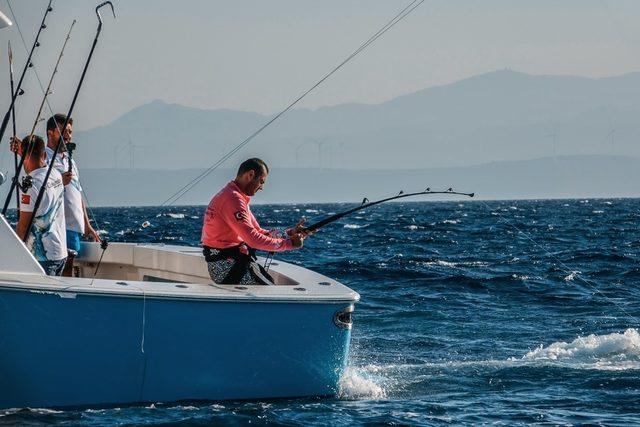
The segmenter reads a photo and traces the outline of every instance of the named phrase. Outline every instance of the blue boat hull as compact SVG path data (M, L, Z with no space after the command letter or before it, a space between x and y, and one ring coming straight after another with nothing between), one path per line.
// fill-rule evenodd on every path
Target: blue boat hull
M70 298L55 294L0 288L0 408L105 405L158 401L252 399L328 395L336 394L339 378L346 366L351 330L336 326L333 315L351 305L347 302L321 303L231 301L96 295L80 293Z

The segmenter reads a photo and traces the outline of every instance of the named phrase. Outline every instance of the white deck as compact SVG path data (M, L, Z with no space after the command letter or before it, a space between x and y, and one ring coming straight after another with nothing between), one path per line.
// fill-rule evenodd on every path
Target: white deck
M31 292L48 292L71 298L78 294L98 294L125 297L145 297L183 299L248 300L258 302L356 302L360 295L347 287L332 279L302 267L276 260L271 265L269 272L274 278L275 286L255 285L250 286L230 285L217 285L210 279L201 248L158 244L111 243L105 252L96 275L93 276L103 251L97 243L84 243L75 264L73 277L47 277L40 266L3 217L0 216L0 287L18 289ZM264 264L264 259L259 259L260 264Z
M125 243L111 243L104 256L97 275L93 278L96 264L102 251L97 244L84 244L75 272L81 276L70 278L45 276L32 273L0 272L0 287L22 289L28 288L32 292L44 292L57 294L64 297L74 298L76 294L99 294L126 297L143 297L183 299L248 300L259 302L356 302L360 296L351 289L332 279L302 267L276 260L272 264L269 271L274 277L277 286L252 285L248 286L215 284L210 280L200 248L178 246Z

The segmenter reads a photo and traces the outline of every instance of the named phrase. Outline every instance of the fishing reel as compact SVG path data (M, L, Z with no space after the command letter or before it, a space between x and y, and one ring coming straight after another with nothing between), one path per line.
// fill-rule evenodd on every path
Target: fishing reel
M67 152L68 152L71 157L73 153L73 152L76 148L77 147L75 143L71 142L69 142L65 144Z

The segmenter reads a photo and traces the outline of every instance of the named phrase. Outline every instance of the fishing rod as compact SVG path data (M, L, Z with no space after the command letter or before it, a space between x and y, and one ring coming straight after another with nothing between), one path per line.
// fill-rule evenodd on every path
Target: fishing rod
M11 45L10 41L8 41L8 56L9 66L10 86L11 94L15 93L14 82L13 61L13 57ZM15 105L11 107L13 138L17 136L16 126ZM14 152L14 164L15 176L19 175L20 168L18 158L17 152ZM19 217L19 195L16 191L16 209ZM22 95L25 92L21 90L18 94L18 96Z
M371 202L366 198L363 199L361 205L330 216L307 227L301 227L300 231L305 234L315 233L319 229L344 217L372 206L386 202L399 199L413 196L439 194L460 195L470 197L474 197L475 193L467 193L455 191L451 188L444 191L434 191L428 188L423 191L411 193L404 193L404 191L400 191L397 195L379 200ZM274 252L269 252L265 259L264 268L268 273L273 258Z
M444 191L432 191L429 187L423 191L411 193L404 193L402 190L398 195L371 202L366 198L364 198L361 205L339 213L332 215L309 226L302 228L302 233L312 233L325 226L342 218L355 212L360 211L369 207L386 202L403 198L414 196L423 195L441 194L460 195L470 197L474 197L474 193L467 193L455 191L451 188Z
M23 239L26 242L34 222L38 208L41 203L48 180L55 162L54 160L59 152L61 147L64 143L64 133L68 125L83 82L89 65L99 38L103 24L100 13L100 8L109 5L115 19L115 12L113 4L109 1L106 1L96 6L95 11L99 22L94 40L89 54L85 64L78 84L64 123L61 129L59 142L56 146L53 153L45 176L34 205L33 211ZM71 166L71 155L68 162ZM68 148L73 149L73 146Z
M14 110L15 102L18 96L24 93L21 88L27 69L33 67L33 63L31 61L35 48L40 46L39 38L42 30L46 28L45 20L47 16L53 9L51 5L53 0L49 0L49 2L43 17L39 28L23 69L15 91L12 90L12 96L11 103L8 110L4 116L2 123L0 126L0 142L3 139L9 120L11 114Z
M90 60L92 56L98 40L102 27L102 21L99 9L104 6L108 5L111 7L114 19L116 18L114 7L111 1L105 1L97 6L95 10L99 22L96 35L92 45L91 50L83 71L77 90L73 99L72 104L70 109L72 110L79 92L80 86L85 76ZM73 157L73 153L76 147L76 144L70 141L66 144L66 148L69 156L68 172L72 172ZM67 120L62 130L66 130L67 123L70 119L71 115L71 111L67 116ZM62 133L61 138L62 140Z
M16 164L16 170L2 210L2 215L5 215L9 205L12 194L18 184L19 175L26 157L31 150L31 141L38 123L40 122L43 109L49 95L53 93L51 89L54 78L58 71L58 67L63 56L67 44L76 21L75 19L71 25L59 55L45 92L30 133L27 139L29 143L29 147L26 153L22 153L19 163ZM17 191L16 192L16 197L20 197ZM17 153L14 152L15 156L17 160ZM14 137L15 135L15 128L14 130ZM59 130L61 135L63 133ZM19 204L18 206L18 213L19 211Z

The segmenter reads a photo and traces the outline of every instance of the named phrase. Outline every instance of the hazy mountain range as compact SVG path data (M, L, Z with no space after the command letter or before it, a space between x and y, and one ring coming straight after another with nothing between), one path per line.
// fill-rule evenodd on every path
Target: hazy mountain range
M298 169L280 168L272 170L265 189L254 198L254 203L345 202L359 202L364 196L373 199L397 194L401 189L407 192L423 190L427 187L442 190L452 187L458 190L477 193L475 199L509 199L599 197L640 197L640 159L618 156L561 156L533 160L490 163L476 166L401 170ZM102 169L83 171L82 181L92 205L159 205L203 170L184 170L168 171L152 170ZM228 169L218 169L177 202L177 204L206 204L214 193L233 177L235 171ZM469 200L463 197L431 197L413 200Z
M566 76L536 76L510 71L498 71L466 79L449 85L429 88L377 105L347 104L313 110L301 109L290 111L261 134L225 165L235 165L239 159L253 154L262 157L275 167L312 167L354 169L410 169L481 164L494 161L519 160L559 155L615 154L640 157L640 102L640 73L597 79ZM240 142L272 117L249 112L225 110L204 110L156 101L134 109L106 126L76 134L75 139L79 146L78 155L84 168L178 169L207 167Z
M239 161L252 155L264 158L272 168L267 189L255 202L316 202L351 201L432 187L474 191L482 198L638 197L640 177L640 73L597 79L566 76L536 76L510 71L495 71L444 86L429 88L377 105L349 104L311 110L303 109L292 110L266 130L178 202L182 204L201 204L232 177ZM106 126L74 134L84 186L93 205L154 205L162 202L274 116L232 110L204 110L156 101L134 109ZM6 183L0 193L6 192Z

